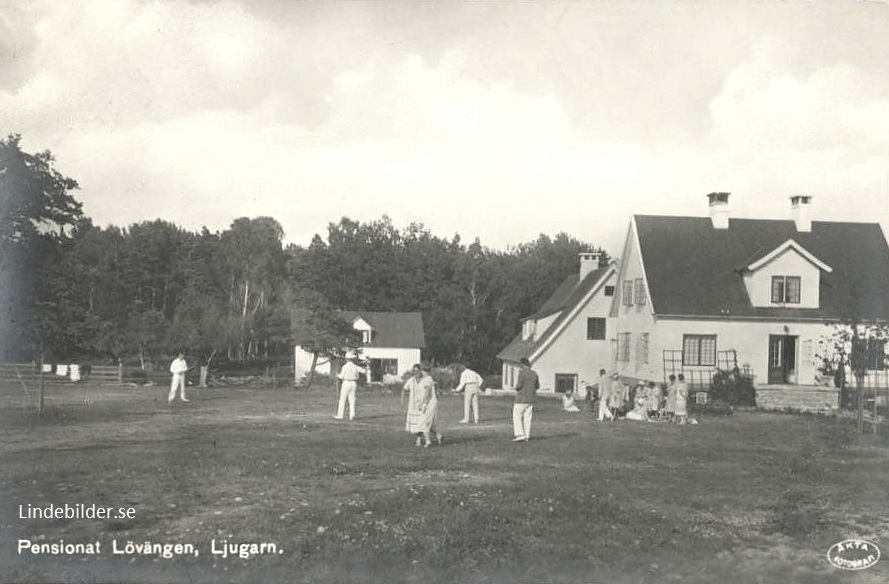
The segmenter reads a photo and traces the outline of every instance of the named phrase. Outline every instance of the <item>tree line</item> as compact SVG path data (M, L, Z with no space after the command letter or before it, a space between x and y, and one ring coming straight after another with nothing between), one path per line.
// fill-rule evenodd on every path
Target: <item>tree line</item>
M290 310L308 307L321 349L334 347L348 336L347 326L337 317L337 310L422 311L426 333L425 358L438 363L464 361L485 372L498 370L496 355L520 329L520 318L532 314L567 276L578 271L578 254L596 248L564 233L547 236L500 251L483 246L479 239L464 244L458 234L446 239L435 235L419 222L398 229L387 216L366 223L345 218L328 225L326 236L316 235L308 246L285 245L282 226L272 217L236 218L226 230L191 232L163 219L105 228L94 225L74 196L79 184L57 171L51 152L32 154L22 151L20 135L0 139L0 279L3 283L0 302L5 324L0 349L3 359L137 359L144 366L182 349L208 365L219 359L241 362L290 358Z

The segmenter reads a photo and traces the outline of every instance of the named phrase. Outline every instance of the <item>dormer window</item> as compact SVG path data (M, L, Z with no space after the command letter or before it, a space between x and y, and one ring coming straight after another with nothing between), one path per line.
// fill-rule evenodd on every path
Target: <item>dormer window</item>
M523 340L533 340L536 330L536 321L532 319L524 321L523 330Z
M772 276L771 281L771 300L772 304L799 304L801 296L801 276Z

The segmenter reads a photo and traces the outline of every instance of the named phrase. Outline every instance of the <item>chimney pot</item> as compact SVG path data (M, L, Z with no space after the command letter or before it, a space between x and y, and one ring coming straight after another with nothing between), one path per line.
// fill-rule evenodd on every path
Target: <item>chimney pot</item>
M790 197L791 203L792 216L797 232L811 232L811 219L809 213L812 197L807 195L795 195Z
M579 253L580 261L579 281L581 281L590 273L599 268L600 260L602 255L602 251L594 251L592 252L583 252Z
M727 229L729 226L729 211L728 204L730 193L726 192L714 192L707 195L709 202L710 216L714 229Z

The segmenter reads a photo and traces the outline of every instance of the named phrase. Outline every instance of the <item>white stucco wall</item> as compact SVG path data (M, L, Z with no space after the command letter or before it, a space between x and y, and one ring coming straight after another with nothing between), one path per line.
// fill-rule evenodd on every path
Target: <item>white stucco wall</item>
M662 355L654 343L654 334L655 323L652 304L636 239L635 224L631 222L624 248L624 256L621 261L621 269L616 284L614 301L611 314L615 316L609 335L612 342L613 358L609 372L616 371L625 376L659 380L663 372ZM628 360L616 361L619 333L630 333L630 339ZM623 305L623 281L633 281L634 292L633 305ZM636 304L635 299L635 281L641 278L646 290L645 304ZM639 341L643 333L650 335L647 357L641 354Z
M766 307L771 306L785 306L791 308L818 308L819 300L820 270L795 250L790 248L751 274L745 274L744 281L747 292L752 304L756 306ZM771 276L801 276L800 304L772 304L771 299Z
M369 347L363 347L361 350L362 357L369 359L396 359L398 363L397 367L399 377L410 370L414 364L421 362L421 350L418 348L391 348Z
M564 328L538 356L532 359L532 366L537 372L540 379L542 391L555 391L555 374L577 375L577 387L582 381L590 384L595 382L600 368L610 369L611 357L611 344L609 340L613 335L613 322L608 316L611 305L611 297L604 296L604 285L613 285L616 281L616 274L612 274L597 290L591 298L581 306L576 316L566 323ZM589 317L606 318L606 340L587 340L587 321Z
M740 321L694 320L658 320L651 331L650 340L652 355L654 378L660 381L663 377L663 350L683 350L683 335L716 335L716 351L736 350L739 368L748 365L754 371L754 385L767 385L769 360L769 335L788 335L797 337L795 354L797 385L810 385L815 383L815 376L821 361L817 356L819 350L818 341L830 332L828 326L818 323L795 323ZM687 366L686 370L706 369Z

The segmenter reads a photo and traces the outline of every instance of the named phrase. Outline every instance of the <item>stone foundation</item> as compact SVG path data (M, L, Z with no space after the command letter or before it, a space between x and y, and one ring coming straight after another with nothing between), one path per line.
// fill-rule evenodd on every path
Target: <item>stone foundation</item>
M803 412L834 413L839 410L839 389L835 388L812 386L799 386L782 385L778 386L764 386L756 388L756 404L758 408L766 410L791 410Z

